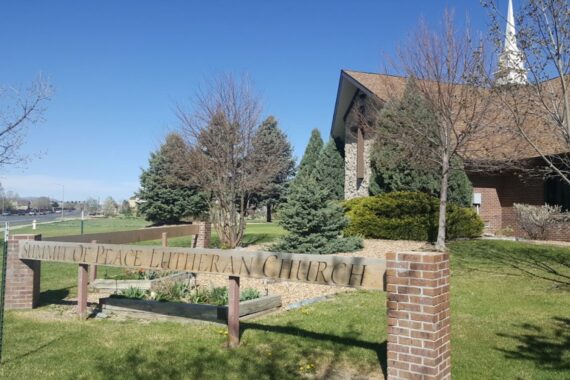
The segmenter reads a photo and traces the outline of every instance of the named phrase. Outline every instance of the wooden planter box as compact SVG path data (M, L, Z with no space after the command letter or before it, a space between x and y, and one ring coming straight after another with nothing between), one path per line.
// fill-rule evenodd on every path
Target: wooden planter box
M88 285L93 291L103 291L116 292L121 290L125 290L131 287L147 290L152 289L161 282L166 281L183 281L188 280L194 276L190 273L185 272L183 273L176 273L168 276L156 278L151 280L124 280L102 279L97 279Z
M100 299L100 306L102 311L109 314L114 314L126 316L134 318L151 319L158 319L181 320L194 319L213 322L225 323L227 320L227 314L228 310L227 306L218 306L202 304L193 304L178 302L164 302L111 297ZM281 306L281 295L271 295L252 300L240 302L240 317L253 316Z

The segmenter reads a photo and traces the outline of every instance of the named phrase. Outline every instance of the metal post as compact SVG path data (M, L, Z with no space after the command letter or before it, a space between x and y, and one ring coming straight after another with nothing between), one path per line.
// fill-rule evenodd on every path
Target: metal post
M238 347L240 342L239 312L240 292L240 277L234 276L229 276L228 307L228 347L233 348Z
M8 222L5 222L4 240L3 244L2 263L2 276L1 280L0 301L0 366L2 362L3 346L3 339L5 304L6 273L7 265L7 255L8 245L9 227Z
M84 233L84 211L85 213L84 208L81 212L81 235L85 234ZM84 205L83 207L85 207Z

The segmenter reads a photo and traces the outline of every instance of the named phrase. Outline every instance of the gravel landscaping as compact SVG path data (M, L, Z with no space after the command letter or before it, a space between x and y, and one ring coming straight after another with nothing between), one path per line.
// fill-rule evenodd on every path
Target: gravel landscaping
M281 310L286 310L291 306L297 304L302 301L315 299L333 295L342 292L355 291L350 288L307 284L295 282L279 281L272 281L248 278L241 278L241 289L249 288L253 288L261 291L262 295L281 295L282 299L282 306ZM383 259L388 251L411 251L418 250L426 246L426 242L410 241L380 240L364 239L364 248L356 252L342 253L338 253L339 256L351 256L375 258ZM198 274L196 278L196 284L200 286L222 287L228 285L228 276L209 274ZM88 298L88 302L93 306L98 303L100 298L108 297L110 293L103 291L97 292L89 292ZM241 248L245 251L254 251L265 250L265 245L251 245L245 248ZM70 313L74 315L74 304L75 298L68 298Z
M242 278L239 285L243 288L251 287L260 290L264 294L281 295L283 305L282 309L286 310L289 305L295 304L303 300L326 296L341 292L353 291L354 289L343 287L335 287L323 285L316 285L293 282L281 281L278 282L247 278ZM351 256L377 258L385 258L386 253L392 251L408 251L417 250L424 246L426 242L408 241L378 240L364 240L364 249L354 252L336 254L342 256ZM228 282L228 277L219 275L207 274L197 274L197 284L201 286L227 286ZM263 250L265 246L259 245L252 245L242 250L251 251Z

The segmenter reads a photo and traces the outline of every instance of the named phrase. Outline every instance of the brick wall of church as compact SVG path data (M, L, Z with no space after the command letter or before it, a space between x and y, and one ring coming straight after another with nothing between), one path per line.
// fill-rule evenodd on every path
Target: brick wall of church
M542 180L536 179L525 181L521 181L516 175L506 174L493 176L477 174L468 175L473 185L474 193L481 193L482 197L480 209L480 215L484 222L487 232L496 233L504 233L510 231L516 236L524 237L524 233L518 225L513 206L514 203L520 203L540 206L544 204L544 185Z

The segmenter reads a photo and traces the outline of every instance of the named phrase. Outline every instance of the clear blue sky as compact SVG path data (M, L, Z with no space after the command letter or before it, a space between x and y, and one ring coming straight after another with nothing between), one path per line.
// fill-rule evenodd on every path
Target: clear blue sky
M486 14L478 0L274 1L39 1L11 0L0 4L0 85L26 85L40 72L50 78L56 92L45 115L47 121L30 129L23 151L32 156L32 161L22 168L0 168L0 181L6 189L16 191L21 195L48 195L59 199L64 184L67 199L82 200L89 196L103 198L110 195L119 200L131 196L137 189L141 169L147 166L149 153L157 148L166 131L179 127L172 106L188 100L203 79L220 72L248 72L263 98L264 116L275 115L294 146L297 158L302 155L311 130L318 127L326 138L330 129L340 70L379 71L384 53L391 53L398 42L406 38L422 15L431 22L438 22L446 5L455 9L457 18L462 19L469 13L473 28L486 30Z

